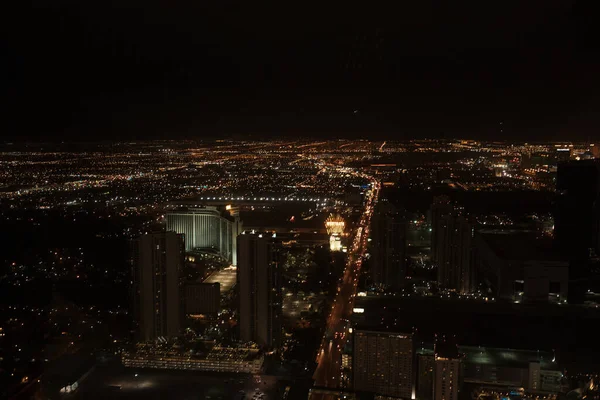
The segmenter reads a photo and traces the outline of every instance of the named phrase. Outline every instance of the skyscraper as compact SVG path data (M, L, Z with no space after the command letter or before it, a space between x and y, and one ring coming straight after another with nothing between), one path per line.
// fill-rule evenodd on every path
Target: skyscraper
M182 236L172 232L157 232L142 235L133 242L133 312L139 328L139 338L143 341L150 341L155 340L159 337L172 337L178 335L181 327L181 316L183 312L182 299L181 271L184 264L184 248Z
M453 337L449 340L444 337L436 340L435 347L435 371L434 376L435 380L434 389L434 400L457 400L460 386L460 370L461 362L459 356L458 349Z
M459 379L460 369L460 359L448 358L436 356L435 363L435 376L434 399L437 400L457 400L460 383Z
M556 246L569 263L569 303L582 303L585 299L585 292L589 289L587 282L593 272L593 260L600 252L600 160L586 160L584 161L572 161L559 164L557 172L554 224L554 234Z
M556 157L557 163L567 162L570 160L572 151L570 147L558 147L560 148L556 148Z
M244 233L238 236L238 264L237 268L238 274L240 325L240 336L242 341L253 341L266 348L275 348L280 345L281 335L281 312L282 308L281 289L281 275L277 257L277 253L271 235L265 234Z
M378 204L374 215L372 227L372 249L373 253L372 270L372 274L374 283L396 289L400 288L404 286L406 264L405 260L406 256L406 233L407 225L403 214L398 211L393 205L386 201L383 201Z
M242 226L239 216L235 213L231 213L214 206L207 206L203 208L193 208L177 210L167 213L166 218L167 230L176 232L184 235L185 239L185 247L186 251L190 251L194 249L215 250L235 266L237 264L236 255L236 237L241 232Z
M462 293L466 293L473 289L471 261L472 226L467 219L462 208L457 206L446 196L435 197L432 207L432 234L431 259L438 268L438 284L442 287L456 290Z
M362 330L354 330L353 373L355 390L368 392L405 399L411 399L412 391L413 338L411 334L394 333Z
M558 166L556 187L557 191L555 219L555 238L560 249L572 261L580 261L588 259L593 252L600 255L600 160L586 160L584 161L574 161L563 163Z
M432 400L433 398L434 377L435 369L435 358L434 354L419 354L417 358L418 369L416 394L417 399L422 400Z
M437 241L435 235L437 232L437 228L441 222L447 215L451 214L453 210L453 206L450 200L447 196L438 196L433 199L433 203L431 209L431 224L432 228L431 245L431 260L434 264L438 262L438 245L441 244L438 240Z
M211 283L189 282L185 284L185 314L211 314L216 315L220 309L220 286L219 282Z

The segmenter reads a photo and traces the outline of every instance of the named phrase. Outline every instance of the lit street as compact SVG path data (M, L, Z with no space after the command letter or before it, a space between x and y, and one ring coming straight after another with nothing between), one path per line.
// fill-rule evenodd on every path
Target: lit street
M346 267L333 304L331 312L328 318L326 331L318 356L318 364L314 376L316 386L335 388L339 386L341 374L341 354L348 338L348 327L346 323L348 317L352 314L362 261L367 249L367 241L372 213L379 194L380 187L378 182L373 181L372 188L368 191L364 210L348 255Z

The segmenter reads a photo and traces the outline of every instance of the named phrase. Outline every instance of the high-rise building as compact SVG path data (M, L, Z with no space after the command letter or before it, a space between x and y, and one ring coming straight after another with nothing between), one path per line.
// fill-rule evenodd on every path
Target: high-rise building
M434 375L435 369L435 358L434 354L419 354L417 358L418 372L416 386L416 398L420 400L432 400L433 398Z
M142 235L133 242L133 312L139 328L139 338L143 341L151 341L161 337L171 337L179 335L183 310L181 277L181 273L184 263L184 248L182 236L172 232L157 232Z
M557 247L562 254L569 262L569 303L581 303L585 301L585 293L588 289L587 281L593 273L593 259L600 254L600 160L586 160L584 161L573 161L559 164L557 172L554 224L554 236Z
M555 238L559 247L571 261L576 260L581 261L589 258L592 252L600 255L600 160L586 160L584 161L573 161L560 164L558 168L556 186L557 191L555 221Z
M281 286L281 275L276 249L270 234L252 233L245 232L238 236L238 262L237 271L238 275L240 324L240 336L242 341L252 341L268 348L275 348L280 345L281 335L281 313L282 309Z
M382 201L377 206L373 219L371 234L372 240L372 275L374 283L395 289L403 287L406 273L406 238L407 225L404 215L395 207L386 201Z
M454 211L454 207L450 199L446 196L438 196L433 199L433 204L431 208L431 224L432 228L431 245L431 260L434 264L438 264L438 258L439 254L438 247L442 244L440 240L436 240L436 234L438 231L437 227L441 224L443 219L444 219Z
M569 292L569 263L554 247L550 238L541 237L535 232L528 232L516 231L510 227L505 229L500 228L478 229L473 238L473 248L477 256L471 267L477 269L481 281L486 283L488 292L492 297L519 302L546 302L563 303L567 300Z
M185 284L185 314L217 314L220 309L220 285L218 282L212 283L204 283L190 282Z
M413 390L412 378L413 350L413 339L411 334L371 331L356 329L354 332L353 369L354 390L367 392L404 399L411 399Z
M464 214L464 210L454 204L445 196L435 197L432 207L432 250L431 257L433 262L438 268L438 284L442 287L455 290L461 293L468 293L474 285L471 266L473 226L469 222Z
M459 377L460 371L460 359L455 359L440 357L436 357L435 364L435 377L434 400L458 400L458 393L460 385Z
M184 235L185 239L185 251L200 250L216 251L233 265L237 265L236 238L241 231L242 224L237 213L232 213L231 210L223 210L215 206L208 206L201 208L193 208L176 210L166 214L166 222L167 230L176 232Z
M572 149L569 147L558 147L560 148L556 148L556 159L557 163L567 162L569 161L571 157Z
M435 381L433 394L435 400L458 400L458 394L461 383L460 379L461 363L458 350L454 338L447 340L445 336L436 340L435 347L435 370L434 377Z

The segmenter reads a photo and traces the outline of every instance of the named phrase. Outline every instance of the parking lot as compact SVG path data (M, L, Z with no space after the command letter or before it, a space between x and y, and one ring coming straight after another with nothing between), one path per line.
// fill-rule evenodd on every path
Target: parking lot
M240 393L245 393L245 400L275 400L280 398L279 394L282 390L274 377L253 375L211 373L184 371L139 370L120 368L98 367L82 384L77 391L68 396L73 399L149 399L190 400L194 399L215 400L240 400Z

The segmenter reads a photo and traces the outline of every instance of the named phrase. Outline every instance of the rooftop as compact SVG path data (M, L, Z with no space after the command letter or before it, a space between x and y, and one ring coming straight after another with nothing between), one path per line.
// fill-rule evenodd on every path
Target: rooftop
M477 232L498 257L506 260L527 261L563 261L559 254L553 248L551 238L543 237L538 237L537 232L511 229L482 229Z
M557 369L558 367L553 353L536 350L524 350L497 348L490 348L475 346L458 346L458 350L463 357L464 362L482 365L491 365L528 368L530 362L539 362L542 369Z
M236 268L232 267L227 268L214 272L205 279L202 283L219 283L220 287L221 293L226 293L230 291L236 283Z
M539 362L541 369L545 369L549 370L558 369L558 365L552 352L535 350L527 350L504 348L498 348L478 346L458 346L458 351L463 362L471 364L482 365L490 365L519 368L528 368L530 362ZM426 343L416 350L417 354L433 356L433 344Z

